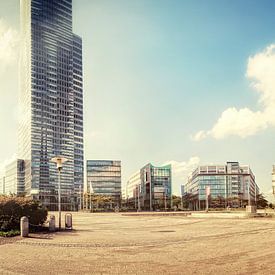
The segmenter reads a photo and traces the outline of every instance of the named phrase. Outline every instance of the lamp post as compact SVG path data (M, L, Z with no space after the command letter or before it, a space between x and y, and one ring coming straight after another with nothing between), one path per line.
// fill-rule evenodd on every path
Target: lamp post
M91 198L92 190L92 181L90 181L90 191L89 189L90 193L89 191L90 199L90 212L92 212L92 196Z
M140 212L140 184L138 184L138 212Z
M275 199L275 165L273 165L272 170L272 191Z
M64 157L58 156L53 158L52 157L51 161L56 163L58 172L58 202L59 220L59 230L61 230L61 176L62 164L69 160Z

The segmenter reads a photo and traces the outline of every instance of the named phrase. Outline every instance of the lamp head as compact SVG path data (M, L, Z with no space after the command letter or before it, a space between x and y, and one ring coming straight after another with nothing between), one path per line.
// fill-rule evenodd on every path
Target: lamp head
M64 157L60 156L58 156L53 158L52 157L51 161L56 163L57 165L57 169L60 171L62 168L62 164L66 162L67 160L68 162L68 159Z

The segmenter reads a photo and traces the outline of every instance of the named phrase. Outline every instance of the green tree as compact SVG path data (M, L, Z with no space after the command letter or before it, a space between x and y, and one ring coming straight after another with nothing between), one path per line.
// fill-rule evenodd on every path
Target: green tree
M268 205L268 201L267 201L262 193L258 194L256 197L257 207L260 208L266 208Z
M189 208L189 204L191 201L193 197L192 194L188 193L185 193L182 198L182 199L183 208L185 209Z
M181 206L181 201L182 201L180 196L172 195L172 200L173 206L177 206L175 207L180 208Z
M19 230L20 226L20 218L23 216L27 216L31 225L38 226L42 226L47 218L47 209L38 202L27 198L22 197L8 196L0 196L0 231Z

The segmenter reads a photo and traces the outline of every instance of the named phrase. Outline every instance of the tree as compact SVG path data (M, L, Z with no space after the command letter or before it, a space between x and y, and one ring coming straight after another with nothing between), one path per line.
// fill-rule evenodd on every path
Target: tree
M42 206L39 202L26 198L22 197L8 196L0 196L0 231L19 230L20 228L20 218L23 216L27 216L29 219L30 225L41 226L43 225L47 218L48 213L46 208Z
M193 197L192 194L188 193L185 193L182 198L182 200L183 208L185 209L189 208L189 205L192 200Z
M210 207L213 208L224 208L225 206L225 198L219 195L215 198L212 198L210 195Z
M258 208L266 208L268 205L268 201L267 201L262 193L261 193L257 195L256 198L256 203Z
M172 195L172 201L174 207L175 205L178 209L181 205L181 197L180 196Z

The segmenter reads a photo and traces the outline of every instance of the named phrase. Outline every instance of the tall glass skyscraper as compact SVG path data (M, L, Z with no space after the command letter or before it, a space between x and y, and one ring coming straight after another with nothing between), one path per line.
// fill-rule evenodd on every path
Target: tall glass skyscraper
M83 99L82 76L82 39L72 32L72 0L21 0L20 4L21 16L21 47L20 70L20 117L19 140L19 157L25 160L25 194L39 200L50 209L56 209L58 184L57 170L55 164L50 161L52 157L61 155L70 160L63 165L61 183L62 209L76 209L78 202L79 192L83 187Z

